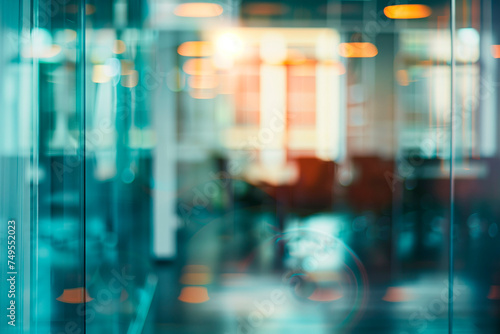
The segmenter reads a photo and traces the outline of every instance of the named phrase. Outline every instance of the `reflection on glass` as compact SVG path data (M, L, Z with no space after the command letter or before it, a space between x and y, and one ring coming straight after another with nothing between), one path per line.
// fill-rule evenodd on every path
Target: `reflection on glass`
M24 0L0 5L0 73L0 100L4 107L0 115L0 240L6 254L0 260L3 292L16 287L16 297L1 293L0 302L8 320L1 323L2 333L367 333L498 332L499 298L497 181L498 151L497 82L500 45L496 31L500 4L490 0L420 1L355 1L339 0L304 2L127 0L103 1ZM16 302L15 318L10 312L11 300Z

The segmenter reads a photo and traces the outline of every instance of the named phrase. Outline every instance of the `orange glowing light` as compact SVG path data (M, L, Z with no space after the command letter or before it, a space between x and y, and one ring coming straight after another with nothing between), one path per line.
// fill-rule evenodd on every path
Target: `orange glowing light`
M220 5L212 3L198 2L194 2L192 3L188 3L180 4L175 8L174 13L176 16L185 17L203 18L204 17L215 17L220 15L223 13L223 9Z
M180 280L180 283L187 285L205 285L210 283L211 281L211 275L210 275L206 273L186 273L184 274L183 274Z
M86 289L82 287L80 288L68 289L64 289L63 294L57 298L57 300L64 303L75 304L85 303L94 300L89 295Z
M357 42L353 43L341 43L339 46L339 53L342 57L349 58L368 58L375 57L378 53L378 49L374 44L366 42Z
M310 64L307 63L296 66L294 66L290 67L290 76L293 77L314 77L316 74L316 68L315 64Z
M333 289L326 289L319 288L315 289L312 295L308 297L309 300L323 302L334 301L339 299L343 297L342 294Z
M426 67L433 66L433 62L430 60L422 60L424 61L419 61L418 64L423 67Z
M286 64L291 65L299 65L303 64L307 62L307 58L305 56L300 50L294 49L291 49L287 50L287 55Z
M116 40L113 47L113 53L117 54L121 54L125 52L126 50L126 44L121 40Z
M409 75L407 70L398 70L396 73L396 78L398 82L401 86L408 86L410 81L409 79Z
M410 296L407 290L407 289L399 287L389 287L386 292L386 293L382 299L383 300L389 302L400 302L407 301L411 300Z
M417 19L429 17L432 13L431 7L424 5L415 4L413 5L398 5L388 6L384 8L384 13L388 18L395 19Z
M213 48L211 42L195 41L186 42L181 44L178 48L178 53L183 56L194 57L202 57L211 56L213 53Z
M491 48L491 52L493 57L496 58L500 58L500 45L492 45Z
M178 300L179 300L186 303L191 303L196 304L203 303L209 300L208 293L207 289L204 287L184 287L181 291L180 296L179 294Z
M216 76L191 76L188 81L189 85L191 88L200 89L212 89L218 86L218 81Z
M183 69L185 73L192 75L210 75L214 73L215 71L212 63L211 60L207 59L201 59L197 58L199 59L190 59L184 63Z

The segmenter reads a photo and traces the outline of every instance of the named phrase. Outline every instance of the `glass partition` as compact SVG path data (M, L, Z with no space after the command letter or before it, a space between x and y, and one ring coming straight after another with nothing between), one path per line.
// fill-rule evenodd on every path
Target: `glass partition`
M34 87L32 80L34 74L32 61L23 57L21 48L29 39L30 28L22 18L31 18L31 12L25 8L26 1L9 3L5 2L0 4L0 68L2 75L0 82L0 99L2 106L0 113L0 234L1 255L0 262L0 307L2 311L2 320L0 328L3 333L19 333L23 330L28 333L30 327L30 315L32 311L30 299L35 297L35 291L31 290L32 269L36 260L32 250L30 222L37 216L32 204L37 196L31 185L35 177L32 167L37 158L33 153L34 131L31 117Z
M494 0L407 0L222 1L194 2L171 0L24 0L0 5L0 102L0 248L2 333L366 333L497 333L500 292L497 253L498 84L500 49L495 18L500 8Z

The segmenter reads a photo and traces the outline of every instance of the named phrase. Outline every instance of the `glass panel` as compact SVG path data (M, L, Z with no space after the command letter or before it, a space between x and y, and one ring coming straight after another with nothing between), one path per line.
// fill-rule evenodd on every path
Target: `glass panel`
M28 332L30 328L31 300L35 294L31 287L32 275L31 268L34 259L30 234L30 223L35 213L31 206L32 200L37 197L30 184L34 178L33 167L33 125L31 121L33 86L32 80L33 74L32 61L24 57L21 47L29 44L30 28L29 24L30 12L25 9L26 1L0 3L0 72L2 76L0 83L0 102L2 106L0 113L0 268L0 306L2 313L0 327L1 333L15 333Z
M177 167L175 174L156 173L154 178L162 178L162 190L177 184L177 210L180 221L175 266L160 268L158 320L166 324L156 326L157 332L205 332L249 333L302 332L326 333L379 331L384 333L441 332L448 330L448 283L450 207L451 74L450 1L428 1L410 6L390 7L389 1L331 1L318 3L274 2L218 3L205 13L199 4L170 5L157 0L152 22L160 29L160 45L170 45L160 53L173 77L161 113L175 110L175 115L161 117L176 123L177 138L169 137L164 151L157 151L159 171ZM470 50L460 61L474 63L478 45L466 45ZM164 243L159 255L171 259L174 253ZM171 215L164 206L159 208L165 218ZM459 148L471 150L471 144L465 141ZM159 134L166 122L155 123ZM477 71L471 63L468 71Z
M82 8L73 3L40 0L32 3L34 16L31 32L32 42L25 48L25 57L32 59L36 75L34 79L35 95L34 126L39 130L36 137L38 149L37 153L38 166L34 166L38 177L37 182L33 184L38 196L35 206L37 216L33 223L33 240L34 262L32 280L32 286L37 302L32 304L33 311L33 332L46 333L56 333L68 331L85 330L85 325L82 306L89 298L86 283L87 278L84 268L85 255L84 174L84 97L84 65L82 55L84 41Z
M490 0L427 0L411 1L359 0L276 1L230 0L195 2L172 0L26 0L0 3L0 168L0 282L1 333L366 333L497 333L500 290L497 254L498 229L496 203L498 59L500 50L495 20L500 4Z
M154 144L151 128L151 98L155 88L155 74L151 68L151 51L154 32L143 24L146 3L140 1L98 1L87 4L86 27L86 93L86 177L85 182L86 194L86 258L87 288L93 300L86 304L86 329L88 333L142 333L156 284L156 276L152 273L150 244L152 199L151 192L152 149Z
M499 3L495 1L457 0L457 43L475 44L473 61L466 62L459 58L463 55L470 53L471 48L457 48L456 94L455 153L455 195L454 272L454 317L453 327L468 333L493 333L499 331L498 312L498 289L499 285L498 264L498 211L496 203L496 196L498 153L498 69L498 23L494 20L500 13Z

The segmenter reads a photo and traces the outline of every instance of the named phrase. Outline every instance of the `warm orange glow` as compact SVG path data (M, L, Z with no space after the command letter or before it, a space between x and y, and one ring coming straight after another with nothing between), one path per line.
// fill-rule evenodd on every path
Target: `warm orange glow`
M126 47L125 43L121 40L116 40L113 47L113 53L117 54L121 54L126 51Z
M314 64L305 63L297 66L291 66L289 70L290 76L293 77L314 77L316 74L316 65Z
M194 57L202 57L211 56L213 53L213 48L211 42L195 41L186 42L181 44L178 48L178 53L183 56Z
M500 58L500 45L492 45L491 48L491 52L493 57L496 58Z
M272 3L267 3L263 2L261 3L255 3L249 4L244 7L244 11L246 14L258 16L263 16L280 15L284 14L288 12L288 8L282 4Z
M179 300L186 303L194 303L196 304L205 302L209 300L207 289L204 287L184 287L181 291L180 296L179 294L178 300Z
M211 281L211 275L206 273L187 273L183 274L180 280L180 283L187 285L205 285L210 283Z
M215 17L220 15L223 13L223 9L220 5L212 3L196 2L197 3L188 3L180 4L175 8L174 13L176 16L185 17L193 17L197 18L208 17Z
M211 60L207 59L190 59L184 63L183 69L185 73L192 75L210 75L214 73L215 71L212 63Z
M94 300L89 295L86 289L82 287L80 288L68 289L64 289L63 294L56 299L59 301L64 303L75 304L84 303Z
M396 78L398 82L401 86L408 86L410 81L409 79L409 75L407 70L398 70L396 74Z
M415 5L398 5L388 6L384 8L384 13L388 18L395 19L416 19L429 17L432 13L431 8L425 5L413 4Z
M378 49L374 44L365 42L358 42L354 43L341 43L339 46L339 53L342 57L351 58L368 58L375 57L378 53Z
M433 61L429 60L422 60L424 61L419 61L418 64L420 66L426 67L433 66Z
M311 296L308 297L309 300L316 301L325 302L337 300L343 297L342 294L333 289L328 289L316 288Z
M389 302L400 302L407 301L411 300L410 296L407 290L407 289L399 287L389 287L386 292L386 293L382 299L383 300Z
M303 64L307 62L307 58L305 56L300 50L294 49L291 49L287 50L287 55L286 64L289 65L299 65Z
M212 89L218 86L218 81L216 76L191 76L188 81L189 85L191 88L200 89Z

